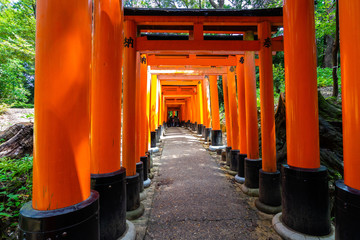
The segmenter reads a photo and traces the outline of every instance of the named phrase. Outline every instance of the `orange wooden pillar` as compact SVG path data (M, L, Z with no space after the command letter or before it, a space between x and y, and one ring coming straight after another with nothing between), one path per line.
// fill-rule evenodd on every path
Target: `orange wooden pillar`
M210 118L209 97L209 82L208 78L204 78L203 83L203 97L204 115L204 125L208 128L212 127L211 126Z
M123 27L121 1L102 1L96 0L94 3L94 27L93 54L91 94L91 187L100 193L100 233L101 239L115 239L121 237L126 229L126 199L125 194L126 184L125 180L126 174L125 168L120 168L121 123L122 68L118 67L122 65L123 35ZM117 227L109 227L109 225L115 226Z
M53 1L37 0L36 61L36 71L34 145L33 192L32 204L27 202L20 212L19 239L36 239L39 234L45 239L57 234L61 235L64 229L72 234L74 238L98 239L99 230L98 223L98 193L90 190L90 113L89 98L91 55L92 44L91 39L91 6L89 1L80 0L75 3L67 1ZM85 220L77 220L73 218L79 215L82 211ZM57 224L52 224L55 220Z
M157 109L158 121L158 134L159 134L158 138L160 139L160 138L162 131L162 99L161 88L160 81L158 81L158 105Z
M236 89L235 76L236 72L235 71L235 67L231 66L232 67L228 67L227 82L228 80L228 91L229 107L230 117L232 146L230 164L230 168L233 172L237 170L237 160L238 156L236 156L240 153L239 148L239 134L238 115L236 99Z
M220 127L219 105L218 95L217 76L215 75L211 75L209 76L210 88L210 92L211 110L211 114L212 130L221 130Z
M240 151L238 163L238 173L236 177L235 175L235 180L243 184L245 180L244 169L244 161L247 156L247 152L246 121L245 87L245 83L244 66L245 60L244 55L236 55L237 63L236 69L237 85L238 106L239 138L239 145Z
M245 76L245 100L246 108L245 106L246 112L246 125L247 133L246 131L247 141L247 159L259 159L258 129L257 104L256 88L255 67L255 56L254 52L247 51L245 54L244 70ZM253 32L247 32L244 39L250 41L254 39L254 35Z
M271 26L269 22L264 22L259 25L259 37L262 44L260 52L259 51L260 64L259 68L260 72L260 83L261 115L261 123L262 145L262 167L263 171L268 172L277 172L276 163L276 146L275 127L274 104L274 97L273 76L272 63L271 40Z
M140 145L139 152L140 156L145 156L146 152L148 151L147 146L148 129L147 110L147 80L148 82L147 75L147 55L143 53L140 57L140 97L139 95L140 103L140 110L139 108L141 122L140 125Z
M135 113L136 113L135 120L135 151L136 167L136 171L139 175L140 181L139 179L140 192L144 192L144 163L147 164L147 158L144 153L142 149L142 125L144 124L142 120L143 116L142 107L142 96L141 69L144 58L141 58L140 53L136 53L136 80ZM146 57L145 60L146 62Z
M344 181L336 181L336 239L359 239L360 237L358 226L360 226L360 163L358 155L358 148L360 129L359 107L360 99L360 74L358 70L360 48L358 44L353 44L360 40L360 32L358 24L360 19L360 3L357 1L339 1L339 5L341 49L342 96L343 124L343 143L344 165Z
M202 87L204 88L202 90L203 94L203 112L204 120L203 137L205 140L205 142L209 142L211 135L211 125L210 120L209 101L209 89L208 91L209 86L209 82L207 77L205 78L204 76Z
M157 125L156 127L157 122L156 113L157 91L157 75L151 75L151 81L150 92L151 90L150 96L151 100L150 101L150 121L151 141L151 148L156 148L156 131Z
M285 54L286 116L287 142L287 165L282 165L282 190L283 194L282 205L282 223L298 232L318 236L329 234L331 230L330 225L329 199L328 188L327 171L325 167L320 166L318 113L316 48L315 35L314 6L314 1L310 0L299 1L295 0L287 0L284 5L284 50Z
M143 187L147 188L151 185L151 181L148 177L148 169L149 165L148 152L148 119L147 115L148 107L147 97L148 93L147 84L148 86L147 70L148 66L147 65L147 54L140 54L140 64L139 75L140 81L139 86L140 90L139 92L140 96L137 97L139 101L139 112L140 116L139 121L140 119L139 127L140 131L139 140L139 151L140 161L142 162L143 172ZM141 184L140 186L141 190L142 188Z
M136 53L135 49L136 43L136 24L132 21L125 21L124 48L125 54L124 54L123 95L123 165L126 169L127 179L126 177L127 183L126 189L127 195L127 211L137 210L140 206L140 187L139 183L140 179L139 175L136 171L137 154L135 145L136 145L136 117Z
M261 120L262 162L262 168L259 174L259 199L255 202L259 210L266 212L266 208L263 207L263 205L274 207L278 207L278 211L281 211L280 173L277 169L276 152L275 122L274 109L274 95L273 76L272 61L271 38L271 26L269 22L263 22L258 25L258 32L261 45L261 49L259 53L260 63L259 69L260 71L260 78Z
M195 98L196 96L194 95L192 96L191 97L191 115L192 131L195 131L196 126L197 122L195 121L197 121L196 116L196 111Z
M258 127L257 104L256 86L255 69L255 53L251 51L247 51L245 54L244 70L245 76L245 92L246 114L246 125L247 133L246 131L247 141L247 158L245 158L244 164L245 186L249 188L253 188L255 189L259 187L259 171L261 168L261 159L259 159ZM254 40L254 32L248 31L245 35L245 40L250 41Z
M230 114L228 96L228 87L227 76L225 75L222 76L223 90L224 103L225 117L226 124L227 142L227 146L231 148L232 146L232 144L231 139L232 141L231 133L232 133L231 129L230 118Z
M167 119L167 107L164 95L163 98L162 102L164 107L163 110L163 114L162 112L163 116L163 127L167 126L166 125Z
M151 148L151 130L152 132L151 123L151 86L152 78L150 73L148 73L146 78L147 78L146 98L146 124L147 140L146 142L147 152L149 152L149 148Z
M222 130L220 129L220 125L219 106L218 93L217 76L215 75L211 75L209 76L210 88L210 95L211 115L211 128L212 126L211 135L211 146L208 147L211 151L214 147L223 146L222 139Z
M230 166L231 156L231 151L233 144L232 145L232 140L231 117L231 112L229 106L228 87L228 81L226 73L225 75L222 75L223 91L224 102L225 114L226 128L227 138L226 157L226 163L229 167Z
M119 2L102 1L96 0L94 6L94 25L96 28L94 32L93 71L93 77L91 87L91 174L104 174L114 172L120 170L120 146L121 124L121 106L122 72L120 67L122 63L122 19ZM104 21L104 16L109 16L111 21ZM110 34L107 38L102 37L105 34Z
M203 85L199 80L197 87L198 90L197 95L198 114L198 124L197 133L200 135L202 135L204 121L203 106L203 92L202 85Z
M197 128L200 123L200 119L199 112L200 112L199 107L199 99L198 101L199 95L199 90L197 86L197 91L195 96L194 94L194 100L193 105L194 103L194 108L195 112L194 110L195 126L195 131L197 131Z
M160 98L160 83L158 79L157 78L156 97L155 95L156 100L156 104L155 119L155 125L156 139L156 143L159 143L160 137L160 109L161 105Z
M141 147L141 110L140 112L141 104L141 88L140 63L140 54L136 52L136 82L135 87L136 85L135 108L135 114L136 112L135 119L135 140L136 142L135 147L135 151L136 167L138 170L138 163L140 162L140 158L141 154L140 155Z

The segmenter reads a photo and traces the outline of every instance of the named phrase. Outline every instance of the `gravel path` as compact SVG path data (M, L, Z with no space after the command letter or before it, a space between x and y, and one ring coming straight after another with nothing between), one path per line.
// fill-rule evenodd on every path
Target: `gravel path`
M227 178L214 159L205 149L197 138L191 135L189 131L181 128L167 128L164 147L160 163L156 189L148 227L145 239L247 239L280 239L271 228L271 216L259 214L250 203L254 200L239 192L234 184Z

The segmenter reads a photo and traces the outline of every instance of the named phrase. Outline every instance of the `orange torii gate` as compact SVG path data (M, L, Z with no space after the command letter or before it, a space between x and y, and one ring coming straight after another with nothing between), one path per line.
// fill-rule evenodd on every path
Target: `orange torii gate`
M245 187L252 189L260 180L260 197L256 207L261 209L263 204L277 207L278 175L274 162L275 153L274 143L273 104L270 98L272 87L271 64L271 51L283 51L283 41L279 38L271 38L271 31L284 24L284 44L286 73L286 107L288 163L282 167L282 218L279 214L274 217L275 228L282 236L287 237L283 229L291 230L310 235L323 236L331 234L327 177L326 168L320 165L316 73L316 53L314 19L314 0L286 0L284 8L284 23L281 9L263 10L183 10L125 9L125 17L121 2L94 0L94 11L90 1L80 0L75 2L37 0L36 64L34 165L33 201L23 207L20 213L19 239L53 239L61 237L69 239L106 239L105 232L116 239L121 237L125 230L125 213L127 209L133 216L139 217L143 210L140 203L140 175L137 171L136 163L148 159L149 137L153 122L159 124L158 114L150 115L152 108L163 110L164 105L157 90L161 85L149 76L147 59L151 54L172 56L189 55L188 64L198 63L203 56L227 56L222 60L229 71L225 78L229 138L234 150L239 150L242 157L246 154L245 167ZM360 3L353 1L340 1L341 40L343 72L344 181L336 184L336 215L337 219L336 234L341 240L350 237L358 238L360 190L358 173L360 168L357 158L357 144L360 136L358 111L360 90L357 67L360 50L353 42L360 39L358 25L360 13ZM260 162L257 136L256 92L254 69L255 63L254 54L259 53L261 103L262 145L262 163ZM121 59L124 65L123 100L123 149L121 166L119 158L120 105ZM238 105L236 110L234 91L234 69L225 63L236 57ZM196 95L183 99L190 107L196 107L201 100ZM188 111L193 122L199 119L199 111ZM168 36L154 33L187 33L188 35ZM103 91L112 96L111 103L102 95ZM216 79L210 74L210 90ZM212 119L216 129L219 121L215 115ZM104 75L108 84L104 86L100 80ZM118 39L125 28L124 42ZM94 26L92 30L92 11L94 12ZM126 193L125 188L125 173L121 167L126 168ZM238 34L233 36L221 35L231 33ZM124 46L125 50L124 59L121 53ZM114 134L108 129L116 129ZM262 170L258 176L260 163ZM128 221L128 229L133 229ZM114 144L97 145L109 142ZM109 212L117 216L110 217Z

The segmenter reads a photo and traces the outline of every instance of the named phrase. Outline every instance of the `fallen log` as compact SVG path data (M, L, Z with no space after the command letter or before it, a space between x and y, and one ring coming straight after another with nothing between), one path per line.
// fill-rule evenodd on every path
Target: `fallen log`
M0 137L1 142L4 142L0 146L0 157L8 157L14 159L18 159L23 157L26 155L31 155L33 151L33 123L27 122L25 123L18 123L10 127L1 134Z

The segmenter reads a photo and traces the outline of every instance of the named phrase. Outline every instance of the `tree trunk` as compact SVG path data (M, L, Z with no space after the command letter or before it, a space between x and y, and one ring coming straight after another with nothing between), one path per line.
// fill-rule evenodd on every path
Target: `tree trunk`
M216 4L214 0L209 0L211 5L216 9L222 9L224 6L224 0L218 0L218 4Z
M21 158L28 154L32 154L33 148L33 123L27 122L29 123L19 123L14 125L10 127L6 130L0 135L0 140L4 141L0 146L0 157L7 157L15 159Z
M328 102L319 91L318 95L319 113L319 126L320 148L320 163L328 168L330 179L335 180L339 179L343 173L342 124L342 113L339 107ZM279 102L276 110L275 117L276 139L278 168L287 161L286 127L286 119L285 96L282 92L279 98Z
M333 72L332 71L333 79L333 92L332 96L337 98L339 90L338 87L338 78L337 74L338 62L339 42L339 15L338 4L338 0L336 0L336 28L335 39L333 47L332 54Z

